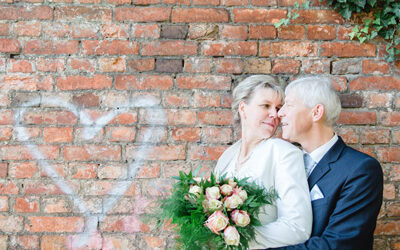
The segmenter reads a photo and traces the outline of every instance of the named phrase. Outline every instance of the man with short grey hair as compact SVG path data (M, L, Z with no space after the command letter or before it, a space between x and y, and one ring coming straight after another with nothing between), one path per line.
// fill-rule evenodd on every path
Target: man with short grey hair
M281 119L282 129L282 137L290 141L299 143L303 147L305 165L313 211L313 225L311 238L304 243L280 249L373 249L373 233L376 226L376 220L382 203L383 181L383 175L381 167L377 160L346 145L340 137L335 134L333 127L337 121L341 110L341 106L339 98L328 78L307 77L296 80L288 85L285 91L286 96L284 105L280 110L278 114Z

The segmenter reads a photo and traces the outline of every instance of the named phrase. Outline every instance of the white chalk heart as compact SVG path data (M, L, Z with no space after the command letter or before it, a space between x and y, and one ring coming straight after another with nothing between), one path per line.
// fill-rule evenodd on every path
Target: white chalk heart
M127 190L131 185L137 172L138 172L142 164L143 160L153 148L147 144L151 138L153 145L158 142L160 138L154 138L154 125L150 119L149 126L144 135L143 144L136 154L136 159L132 163L128 164L128 180L120 181L109 191L108 196L103 205L103 214L100 216L94 215L88 210L79 196L58 173L35 144L25 144L30 152L47 174L64 193L68 195L71 200L83 215L85 219L85 230L79 240L74 242L74 247L80 247L84 245L97 229L98 222L104 220L105 216ZM149 109L154 113L151 117L157 118L157 124L166 124L166 117L164 112L155 99L148 96L136 98L134 101L125 106L119 107L94 121L90 117L87 113L78 109L75 105L49 97L42 98L38 98L22 104L15 114L15 128L17 132L18 140L25 142L30 138L25 128L21 123L21 119L28 107L43 105L50 105L53 107L63 108L75 114L79 119L81 124L84 125L83 137L88 140L94 137L99 131L119 114L126 112L130 109L139 107Z

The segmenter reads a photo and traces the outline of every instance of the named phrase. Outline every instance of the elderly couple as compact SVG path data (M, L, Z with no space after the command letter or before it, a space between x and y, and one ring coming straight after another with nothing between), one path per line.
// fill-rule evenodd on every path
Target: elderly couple
M226 150L219 159L214 172L240 178L248 177L266 189L273 188L278 192L279 197L274 205L266 207L260 217L263 226L256 227L256 240L249 245L253 249L277 248L282 249L373 249L373 234L382 201L383 183L383 174L379 163L373 158L346 145L334 131L334 126L342 109L338 94L332 89L330 79L313 77L298 79L290 83L284 92L277 84L276 80L270 76L254 75L239 83L233 92L233 109L235 120L241 129L241 139ZM272 137L281 122L283 140ZM299 143L301 150L287 141Z

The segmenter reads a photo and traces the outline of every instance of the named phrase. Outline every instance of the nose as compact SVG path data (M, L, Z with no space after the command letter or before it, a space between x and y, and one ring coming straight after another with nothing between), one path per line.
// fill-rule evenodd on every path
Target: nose
M272 108L269 113L269 116L272 118L278 118L278 113L275 108Z
M281 107L279 111L278 110L278 114L277 114L279 118L282 118L284 115L284 107Z

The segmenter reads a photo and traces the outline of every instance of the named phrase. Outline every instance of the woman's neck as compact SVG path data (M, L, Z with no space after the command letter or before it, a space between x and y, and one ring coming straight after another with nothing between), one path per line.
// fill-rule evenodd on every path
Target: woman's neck
M264 139L261 138L256 138L256 137L249 134L243 133L242 134L242 140L239 157L243 159L247 157L250 152Z

